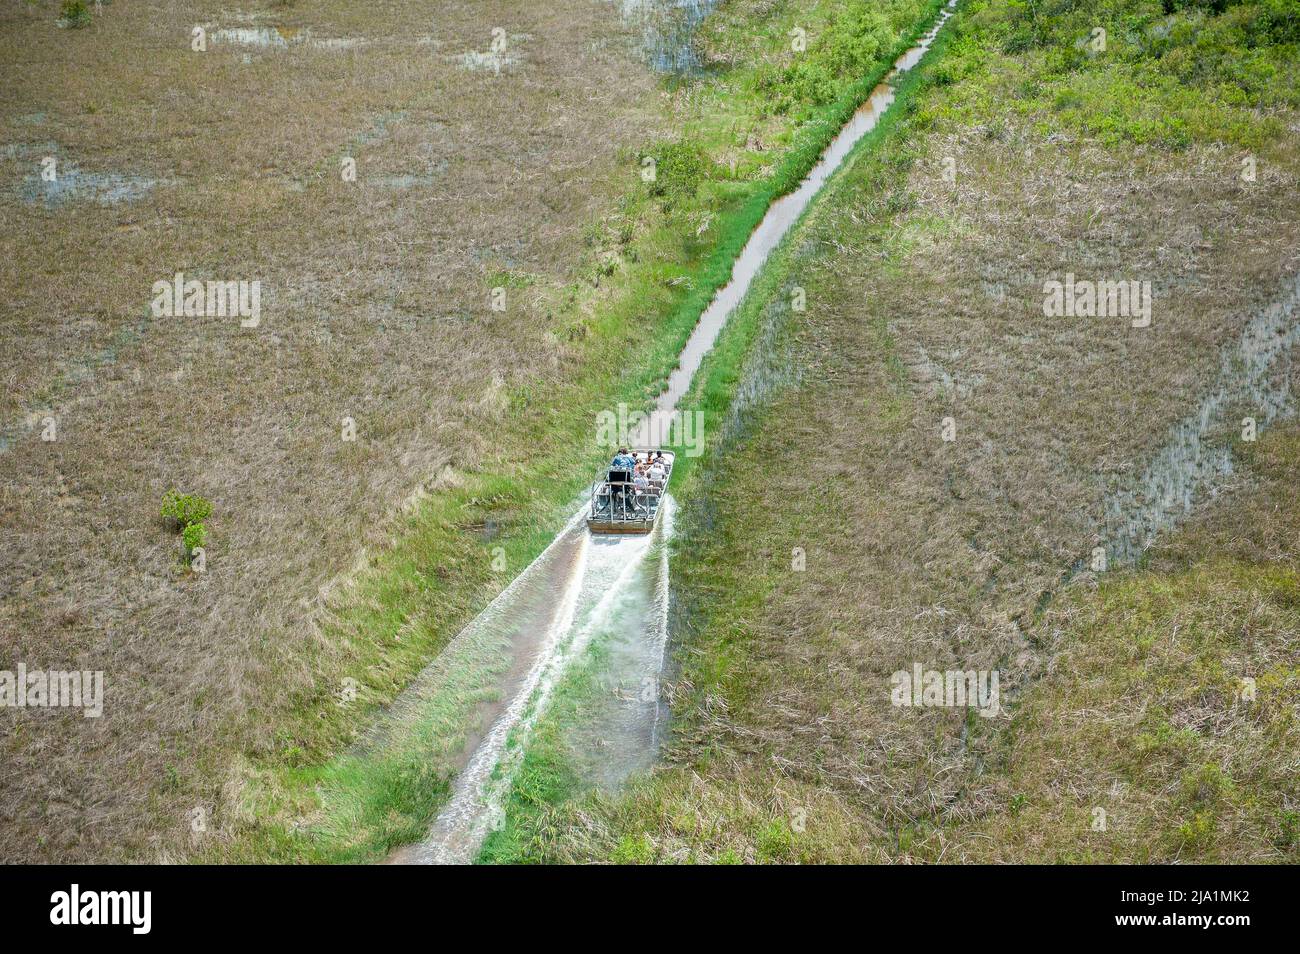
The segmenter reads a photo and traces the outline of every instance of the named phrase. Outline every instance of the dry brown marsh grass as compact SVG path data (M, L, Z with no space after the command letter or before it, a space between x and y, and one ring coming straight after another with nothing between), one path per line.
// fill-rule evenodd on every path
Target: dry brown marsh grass
M1293 171L1278 172L1272 187L1248 192L1233 180L1233 166L1218 150L1196 150L1184 157L1114 158L1076 143L1044 151L1014 125L1009 135L930 143L905 186L915 198L880 231L866 234L852 225L900 197L885 176L848 182L811 228L808 262L791 277L808 286L809 318L799 330L805 385L778 405L727 471L734 478L711 494L726 547L762 539L771 588L755 617L734 623L744 632L745 694L705 736L733 745L807 785L824 779L885 828L897 831L920 819L941 824L975 816L989 806L975 781L993 735L951 710L898 711L889 705L888 676L919 661L930 670L1003 670L1003 693L1014 693L1042 659L1034 611L1068 568L1092 548L1104 493L1141 468L1170 425L1188 414L1217 369L1220 350L1294 269ZM1149 276L1157 296L1152 328L1132 330L1124 318L1056 319L1042 315L1042 281L1069 269L1081 276ZM956 154L962 174L956 192L945 187L935 158ZM806 572L779 571L796 545L807 551ZM955 419L956 441L941 440L942 418ZM1173 237L1152 222L1170 223Z
M273 708L310 677L312 654L331 651L307 623L317 589L387 537L382 517L446 466L467 470L489 457L533 449L495 446L503 393L526 384L540 389L583 366L582 347L556 338L546 304L587 259L582 229L609 210L628 172L616 157L660 131L656 80L629 52L630 39L613 6L588 2L440 4L335 2L248 7L112 4L84 31L57 30L52 4L8 4L0 14L0 148L5 391L0 420L14 444L1 453L0 642L5 662L106 670L109 695L102 720L9 711L0 756L0 856L7 860L148 858L182 838L196 789L221 783L234 725L254 750L273 744ZM262 281L262 326L243 330L236 319L150 317L151 284L178 271L203 279ZM173 485L214 501L208 573L179 575L177 542L159 526L159 498ZM65 170L154 180L138 200L103 205L89 197L51 204L27 198L47 154ZM282 49L219 44L217 28L283 25L283 36L363 40L347 50L294 42ZM490 50L493 26L505 28L516 62L500 73L463 66L463 53ZM492 312L488 293L503 273L531 278L510 287L507 313ZM58 419L58 441L44 444L31 423L48 413ZM190 50L193 25L208 24L208 52ZM360 440L341 442L341 418L355 419ZM357 182L341 180L342 157L357 159Z

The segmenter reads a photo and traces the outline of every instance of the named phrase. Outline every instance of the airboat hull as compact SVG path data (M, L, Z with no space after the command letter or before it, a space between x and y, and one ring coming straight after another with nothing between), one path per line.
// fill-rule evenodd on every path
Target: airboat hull
M653 528L657 520L657 513L654 519L639 521L611 521L588 518L587 525L590 532L597 533L620 534L632 534L649 533Z

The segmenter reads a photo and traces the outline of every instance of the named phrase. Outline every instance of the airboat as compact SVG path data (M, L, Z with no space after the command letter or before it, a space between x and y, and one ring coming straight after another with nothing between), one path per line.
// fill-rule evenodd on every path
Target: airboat
M662 462L662 476L658 476L658 471L650 468L643 481L639 481L633 472L611 468L602 473L593 484L587 523L588 529L593 533L624 534L649 533L655 525L673 468L675 453L654 448L636 448L631 455L639 462L650 464L657 460Z

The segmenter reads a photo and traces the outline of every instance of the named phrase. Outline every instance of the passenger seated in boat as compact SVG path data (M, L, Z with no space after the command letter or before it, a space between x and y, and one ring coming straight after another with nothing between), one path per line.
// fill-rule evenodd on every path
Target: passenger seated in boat
M666 470L663 463L662 457L656 457L652 463L646 469L646 476L652 485L658 488L662 488L666 475Z
M639 508L646 508L658 494L645 473L636 473L633 479L633 487L635 496L634 503Z

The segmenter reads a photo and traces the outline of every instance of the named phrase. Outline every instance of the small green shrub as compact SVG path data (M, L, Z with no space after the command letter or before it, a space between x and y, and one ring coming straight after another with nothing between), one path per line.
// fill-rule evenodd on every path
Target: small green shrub
M206 541L206 528L202 522L188 523L182 530L182 538L187 556L192 555L196 549L204 546Z
M175 527L182 535L185 563L188 565L196 549L205 546L207 535L204 522L212 512L212 504L200 495L194 494L183 494L173 489L164 495L160 512L164 518L175 522Z
M669 200L693 197L706 177L709 161L702 148L696 144L686 141L681 141L660 146L652 154L655 161L655 178L650 187L650 194Z
M57 25L66 28L83 28L91 23L91 12L84 0L63 0L60 18Z
M162 516L176 521L178 525L177 529L183 531L189 524L202 524L212 513L212 504L201 496L196 494L182 494L173 489L164 494L161 510Z

